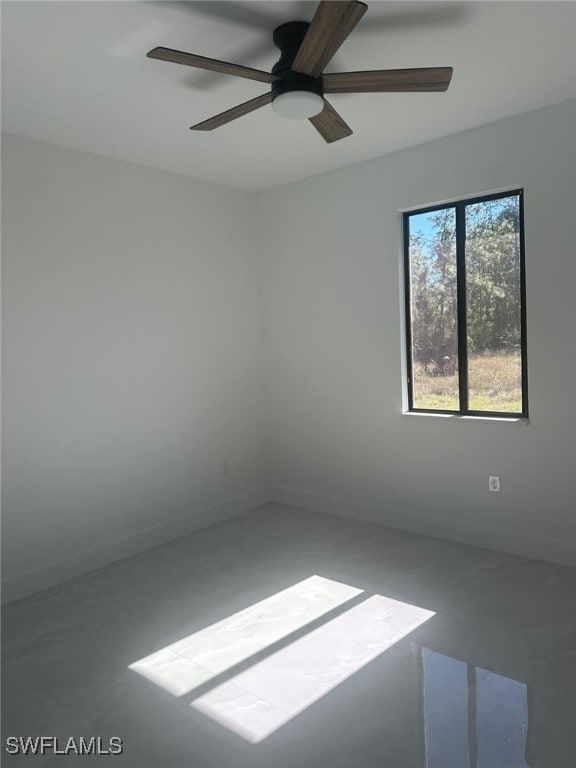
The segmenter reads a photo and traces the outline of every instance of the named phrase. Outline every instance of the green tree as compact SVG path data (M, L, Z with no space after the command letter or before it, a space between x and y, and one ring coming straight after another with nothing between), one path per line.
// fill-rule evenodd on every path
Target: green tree
M421 233L411 237L410 246L411 270L413 346L414 359L423 366L425 372L434 375L442 375L452 372L457 358L457 299L455 245L455 218L453 209L444 209L429 216L429 224L433 229L433 236L425 238Z
M517 351L520 346L520 247L518 205L515 197L468 206L466 212L466 264L468 349L473 353L508 351Z
M467 205L465 247L468 350L470 354L518 350L520 345L520 250L518 202L516 197ZM410 236L413 358L431 376L455 373L458 350L457 325L457 294L455 208L447 208L427 216L428 235L418 232Z

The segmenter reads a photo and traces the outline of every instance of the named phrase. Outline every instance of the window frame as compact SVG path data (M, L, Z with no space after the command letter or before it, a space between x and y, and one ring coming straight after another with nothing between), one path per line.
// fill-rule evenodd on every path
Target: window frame
M403 251L405 325L407 391L408 413L413 413L506 419L529 419L528 402L527 344L526 307L525 229L524 224L524 188L516 188L505 191L476 196L424 207L420 207L403 211ZM522 412L512 412L476 410L468 408L468 390L466 290L466 251L465 210L467 206L515 196L519 198L520 289L520 326ZM458 341L458 360L459 410L418 408L414 406L413 386L412 332L410 261L410 216L434 212L453 208L455 212L456 242L457 327Z

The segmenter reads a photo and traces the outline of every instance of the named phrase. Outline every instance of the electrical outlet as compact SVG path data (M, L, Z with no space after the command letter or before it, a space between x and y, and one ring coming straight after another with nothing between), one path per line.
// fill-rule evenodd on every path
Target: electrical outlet
M500 487L500 476L495 476L489 475L489 492L500 492L501 488Z

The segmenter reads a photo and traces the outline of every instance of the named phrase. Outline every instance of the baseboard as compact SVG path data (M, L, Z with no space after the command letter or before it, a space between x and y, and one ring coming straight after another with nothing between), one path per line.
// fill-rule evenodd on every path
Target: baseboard
M505 552L529 558L534 558L574 567L576 563L576 545L569 542L547 539L527 534L522 534L468 523L430 517L410 512L402 512L363 502L286 487L272 487L269 492L271 501L377 524L393 528L436 537L456 542Z
M7 603L101 567L115 561L120 560L176 538L213 525L228 518L262 505L269 501L269 490L264 488L240 495L213 506L144 530L109 543L42 567L7 579L2 581L2 603Z

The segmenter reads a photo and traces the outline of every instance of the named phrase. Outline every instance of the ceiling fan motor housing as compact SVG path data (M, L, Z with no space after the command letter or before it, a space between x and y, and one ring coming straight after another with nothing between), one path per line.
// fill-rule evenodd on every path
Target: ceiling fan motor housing
M295 21L283 24L276 28L273 34L274 44L281 50L281 56L278 62L272 67L272 73L280 77L272 85L272 91L273 99L282 94L294 91L306 91L323 96L323 87L321 77L315 78L292 71L291 67L309 26L308 22Z

